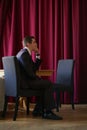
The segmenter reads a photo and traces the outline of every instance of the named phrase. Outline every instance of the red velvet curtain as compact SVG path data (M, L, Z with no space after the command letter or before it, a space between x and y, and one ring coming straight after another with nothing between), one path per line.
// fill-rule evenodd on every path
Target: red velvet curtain
M40 51L43 62L41 68L48 69L52 69L56 70L58 61L60 59L72 58L75 59L75 76L74 81L75 94L74 99L76 103L87 103L87 93L86 95L87 87L86 83L87 65L87 61L86 59L87 55L86 51L87 45L86 46L87 37L86 39L87 29L87 0L0 0L0 68L2 68L2 58L3 56L16 55L16 54L22 47L22 42L21 42L24 36L29 35L33 35L36 37ZM56 77L56 71L50 79L54 82ZM68 95L65 95L65 102L69 102Z

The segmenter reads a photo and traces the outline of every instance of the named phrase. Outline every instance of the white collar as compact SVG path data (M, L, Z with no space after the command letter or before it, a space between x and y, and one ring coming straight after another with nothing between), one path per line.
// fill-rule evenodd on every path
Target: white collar
M31 56L31 52L29 48L25 46L24 48L27 49L27 50Z

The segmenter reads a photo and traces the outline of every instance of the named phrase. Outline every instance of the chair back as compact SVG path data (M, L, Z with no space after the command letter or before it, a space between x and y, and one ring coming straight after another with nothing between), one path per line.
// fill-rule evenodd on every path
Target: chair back
M61 85L64 85L68 87L71 86L69 87L73 86L73 78L74 70L73 72L74 66L74 60L72 59L61 59L63 60L59 60L58 63L57 71L56 82L57 83Z
M14 56L7 56L2 58L4 72L5 76L4 75L5 81L5 95L7 96L11 96L16 97L18 93L18 86L20 86L20 78L19 67L18 63L19 64L16 57Z

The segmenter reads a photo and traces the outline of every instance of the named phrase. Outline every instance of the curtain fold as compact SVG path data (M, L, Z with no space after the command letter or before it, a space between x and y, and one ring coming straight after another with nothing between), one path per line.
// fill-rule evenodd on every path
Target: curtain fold
M75 103L86 102L87 104L87 93L86 95L87 88L85 84L86 84L87 65L87 61L85 57L87 57L86 49L87 45L86 43L87 39L86 37L87 31L87 0L43 0L45 1L39 0L1 0L0 3L0 68L2 68L2 58L3 56L16 55L16 54L22 47L22 39L27 35L33 35L35 36L40 50L41 56L43 61L41 67L43 69L51 69L55 70L54 74L49 79L53 82L55 82L57 65L59 59L64 59L71 58L75 59L75 63L74 86L75 95L74 97ZM70 102L68 98L69 95L65 94L65 100L63 100L67 103Z

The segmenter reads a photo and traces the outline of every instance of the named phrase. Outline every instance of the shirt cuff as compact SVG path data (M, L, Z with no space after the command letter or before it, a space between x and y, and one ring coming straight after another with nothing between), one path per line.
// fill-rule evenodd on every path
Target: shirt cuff
M40 59L40 54L38 54L40 53L36 54L36 58L39 59Z

